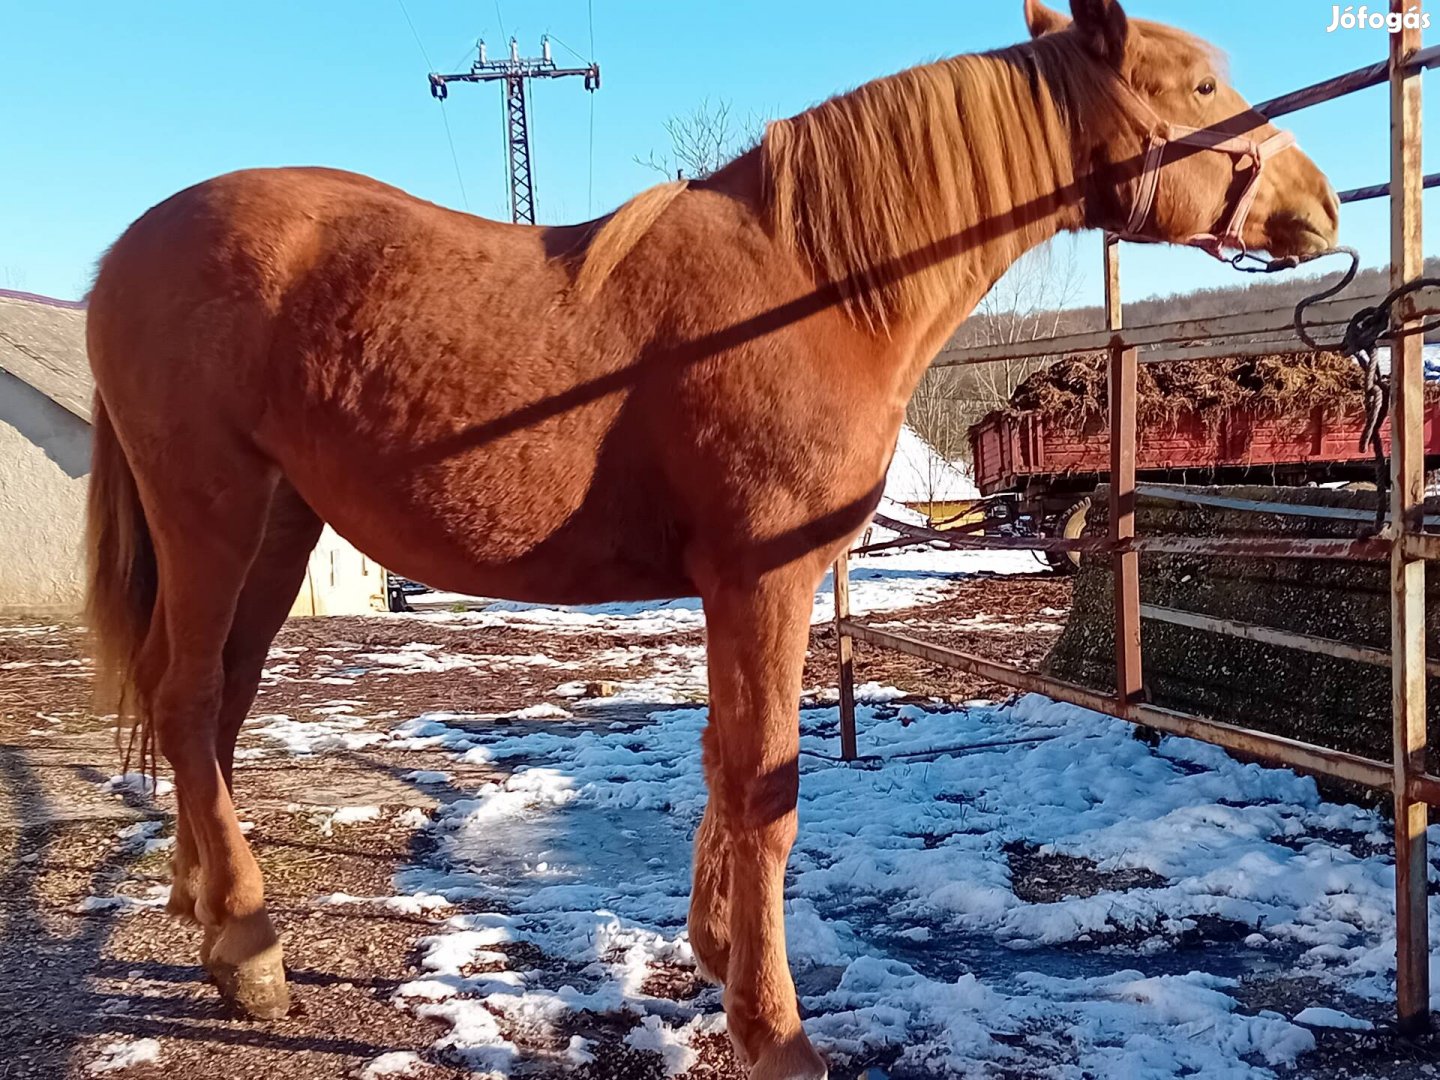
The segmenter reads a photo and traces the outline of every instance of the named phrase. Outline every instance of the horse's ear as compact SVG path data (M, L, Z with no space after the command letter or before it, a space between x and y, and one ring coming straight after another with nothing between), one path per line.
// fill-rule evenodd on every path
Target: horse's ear
M1117 0L1070 0L1075 28L1095 56L1119 69L1123 66L1128 29L1128 18Z
M1062 30L1071 22L1068 18L1048 7L1039 0L1024 0L1024 17L1030 33L1033 38Z

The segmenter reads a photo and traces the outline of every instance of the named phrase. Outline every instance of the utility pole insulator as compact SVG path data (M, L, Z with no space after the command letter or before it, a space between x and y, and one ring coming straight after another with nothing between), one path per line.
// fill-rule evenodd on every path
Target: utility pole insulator
M452 82L503 82L505 94L507 161L512 222L535 224L535 202L528 119L528 85L531 80L541 78L583 77L584 87L589 93L598 90L600 83L600 66L593 62L582 68L561 69L553 62L549 38L547 34L542 39L542 55L537 58L520 57L517 39L511 37L509 58L493 61L488 58L484 40L478 41L478 56L468 73L448 74L431 73L428 77L432 96L443 102L448 96L448 84Z

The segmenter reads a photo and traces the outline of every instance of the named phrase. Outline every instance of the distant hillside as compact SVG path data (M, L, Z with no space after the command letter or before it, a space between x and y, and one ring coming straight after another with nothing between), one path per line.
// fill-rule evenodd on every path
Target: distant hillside
M1292 306L1316 291L1322 279L1337 280L1337 266L1345 265L1338 259L1326 261L1326 271L1307 274L1244 275L1235 285L1124 303L1125 322L1135 325L1191 319ZM1055 325L1058 333L1075 333L1104 327L1103 307L1095 305L1027 314L1027 318L1046 326ZM964 347L997 339L994 322L1014 319L1015 312L991 314L977 312L959 330L950 346ZM1363 268L1346 291L1358 295L1384 291L1388 285L1388 267ZM1427 259L1423 274L1440 276L1440 258Z

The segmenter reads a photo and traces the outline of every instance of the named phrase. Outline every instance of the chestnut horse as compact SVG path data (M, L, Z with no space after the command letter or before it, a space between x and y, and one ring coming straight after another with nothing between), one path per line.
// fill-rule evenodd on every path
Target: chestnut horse
M1277 255L1312 253L1335 242L1338 204L1322 172L1295 148L1274 155L1256 185L1232 151L1192 143L1169 155L1143 199L1147 139L1167 122L1261 140L1278 134L1221 80L1216 52L1187 33L1128 18L1114 0L1072 0L1073 20L1025 0L1031 40L997 52L946 59L873 82L769 127L761 144L703 181L661 185L595 222L569 227L516 227L440 208L370 179L332 170L291 168L233 173L185 190L145 213L104 257L89 303L89 351L97 386L90 513L90 619L122 713L173 766L179 806L170 911L203 927L202 961L223 994L254 1017L283 1015L289 1005L279 940L266 911L261 874L236 821L231 794L233 743L324 521L382 565L449 591L561 604L699 595L706 611L711 713L703 753L711 797L697 836L689 938L702 969L722 985L732 1039L752 1078L823 1077L826 1067L805 1036L787 963L782 908L786 860L796 832L798 701L813 595L828 565L870 519L913 387L939 348L1017 256L1061 231L1104 227L1177 243L1221 232L1252 195L1242 241Z

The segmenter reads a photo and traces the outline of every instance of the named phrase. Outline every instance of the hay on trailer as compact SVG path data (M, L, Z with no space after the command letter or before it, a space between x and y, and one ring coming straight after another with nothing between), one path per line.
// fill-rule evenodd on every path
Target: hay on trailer
M1141 424L1173 424L1188 413L1217 424L1230 410L1245 407L1266 418L1291 416L1307 418L1317 407L1338 415L1363 409L1363 374L1357 362L1335 352L1284 352L1233 358L1185 360L1140 365L1138 414ZM1013 391L1007 411L1010 415L1031 414L1077 426L1108 411L1107 366L1104 356L1081 355L1066 357L1029 376Z

